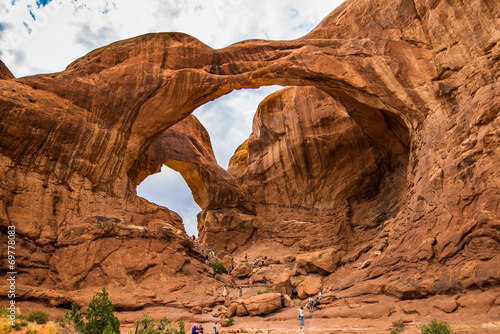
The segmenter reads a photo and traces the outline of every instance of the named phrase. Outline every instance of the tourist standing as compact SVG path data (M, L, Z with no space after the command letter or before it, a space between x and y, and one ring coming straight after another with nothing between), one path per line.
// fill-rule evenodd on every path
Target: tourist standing
M283 294L280 295L281 304L281 308L285 308L285 295Z
M217 334L219 333L219 326L217 322L215 322L214 329L214 333Z
M303 307L299 307L298 312L299 310L300 325L303 326L304 326L304 314Z
M198 329L197 325L195 323L192 328L192 334L196 334L196 333Z
M242 288L243 287L239 286L239 296L242 297Z

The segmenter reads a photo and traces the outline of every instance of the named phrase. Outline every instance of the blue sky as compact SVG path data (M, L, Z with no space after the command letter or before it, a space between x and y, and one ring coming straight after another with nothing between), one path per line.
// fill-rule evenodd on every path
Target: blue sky
M174 31L188 33L214 48L221 48L236 42L248 39L290 40L305 35L343 1L339 0L146 0L139 1L127 0L108 1L102 0L0 0L0 58L16 77L42 73L50 73L63 70L69 63L94 49L119 40L147 33ZM259 102L280 87L264 87L257 90L246 90L236 91L198 108L194 113L209 132L218 162L224 169L237 146L247 138L251 131L251 122ZM189 190L179 174L164 167L162 173L150 176L138 188L138 195L177 212L183 217L188 234L196 234L196 214L201 210L193 201Z

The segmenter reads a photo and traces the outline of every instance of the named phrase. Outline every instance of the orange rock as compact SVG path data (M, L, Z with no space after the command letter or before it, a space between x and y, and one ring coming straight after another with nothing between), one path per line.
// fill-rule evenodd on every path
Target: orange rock
M233 275L237 277L245 277L251 274L253 269L252 265L248 263L239 263L233 270L232 275Z
M172 299L140 293L137 301L129 291L168 289L176 298L220 283L208 277L201 257L187 237L178 214L136 196L136 184L165 164L181 172L203 211L198 215L200 238L219 248L226 245L236 252L266 242L296 254L327 249L322 256L297 255L298 273L317 272L327 276L324 286L338 293L364 281L363 289L353 288L352 293L378 292L405 299L450 294L477 286L486 291L472 298L466 294L457 299L459 308L487 310L492 301L488 294L500 283L498 252L500 127L499 66L498 1L488 1L488 8L463 2L349 0L329 15L311 33L294 41L246 41L216 50L187 35L176 33L149 34L110 44L75 60L62 72L17 78L0 62L0 224L3 232L13 225L21 247L17 257L20 299L34 299L54 304L87 300L98 287L111 286L121 308L134 309ZM227 171L216 164L206 131L191 114L198 106L234 90L273 84L288 86L262 101L255 117L251 136L237 151ZM404 312L429 314L425 301L414 300L401 307ZM373 317L391 315L392 308L367 305L365 313ZM361 316L359 309L342 309L346 316ZM68 297L55 297L58 290L68 290Z
M301 254L297 256L296 261L298 268L304 268L308 272L317 272L321 274L329 274L335 271L340 262L342 255L336 248L332 248L324 250L311 253Z
M275 293L265 293L263 294L254 296L250 298L243 301L245 307L248 312L250 316L260 315L264 315L272 312L281 308L280 295Z
M290 273L284 272L284 273L277 277L274 281L272 285L272 290L278 293L281 293L287 295L291 295L292 293L292 286L290 280Z
M300 283L296 288L298 297L302 299L315 295L322 289L322 281L320 277L316 276L308 276L305 280Z

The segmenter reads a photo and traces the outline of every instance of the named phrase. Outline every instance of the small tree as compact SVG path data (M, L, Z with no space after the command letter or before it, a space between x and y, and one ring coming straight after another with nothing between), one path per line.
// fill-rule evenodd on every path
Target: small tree
M114 306L108 298L108 294L105 288L103 286L102 292L97 292L93 297L91 301L88 306L87 316L86 314L87 323L85 327L85 332L89 334L102 334L109 324L114 333L119 333L120 322L116 316L114 316Z
M216 273L221 274L225 271L225 269L222 262L219 260L215 260L213 264L213 269Z
M83 316L82 312L78 306L77 302L75 301L74 301L71 306L71 311L68 315L68 311L65 316L65 318L70 321L69 322L73 323L74 327L80 332L83 332L85 328L85 325L83 321Z
M421 333L422 334L450 334L451 332L450 326L445 322L438 322L436 319L432 319L428 326L424 325L420 325Z
M105 329L102 333L103 334L119 334L114 331L112 326L111 323L108 323L107 327Z

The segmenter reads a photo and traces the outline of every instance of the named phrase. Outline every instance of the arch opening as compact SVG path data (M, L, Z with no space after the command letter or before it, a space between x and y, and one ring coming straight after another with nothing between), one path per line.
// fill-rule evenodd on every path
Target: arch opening
M237 147L248 138L252 130L252 120L258 105L265 97L283 87L274 85L251 89L236 90L228 94L210 101L196 109L193 114L200 122L191 119L181 122L185 124L166 131L167 135L160 138L160 142L167 143L173 148L171 154L163 154L159 152L162 146L155 142L146 153L146 159L142 158L142 164L146 171L147 176L142 173L136 173L136 178L140 174L145 178L136 187L137 195L159 205L167 207L181 216L186 232L189 236L198 234L196 217L200 210L207 206L209 186L205 188L200 186L201 180L198 175L197 166L192 164L200 163L199 157L205 154L214 169L226 169ZM193 143L200 148L191 153L191 160L179 151ZM193 136L192 129L200 130L200 137ZM214 159L209 159L212 154Z
M250 116L256 119L253 132L235 154L241 161L233 161L227 170L222 168L217 160L225 164L233 152L225 151L226 157L216 159L207 130L193 115L212 122L216 132L223 122L213 117L219 111L215 101L207 106L205 115L197 111L170 128L151 145L145 155L149 161L141 163L146 166L166 165L180 173L189 187L197 205L191 212L202 210L195 224L194 216L182 218L189 235L197 234L197 225L204 241L229 244L235 233L222 236L212 232L216 224L221 231L224 225L245 221L244 227L255 237L265 237L278 231L275 224L270 230L262 227L262 222L300 222L305 220L314 224L337 227L327 232L354 236L354 230L367 232L359 235L356 239L372 234L398 212L403 198L409 150L408 129L397 114L371 107L332 92L325 93L326 89L300 86L284 88L285 93L277 92L257 101L260 105L255 116L255 107ZM255 153L260 150L268 156L284 153L279 159L282 165L285 154L291 156L290 166L269 176L269 161ZM326 246L338 242L338 237L326 238L324 234L315 245ZM228 105L234 105L231 116L238 115L240 105L232 100ZM241 237L242 243L248 242L249 234L236 231ZM388 135L399 138L394 142L388 141ZM231 99L232 93L216 100ZM161 147L169 147L169 153L161 152ZM348 168L360 169L351 173ZM396 133L387 134L387 128ZM289 139L288 134L299 137ZM366 163L358 157L366 157ZM289 146L285 145L286 141L293 143ZM259 232L255 228L256 224L260 226ZM305 123L305 128L297 131ZM176 206L168 206L175 211Z

